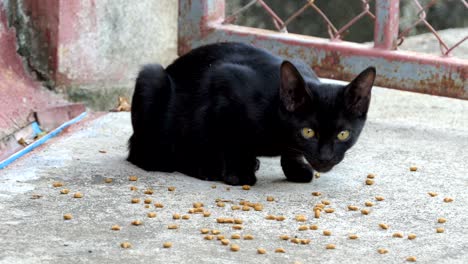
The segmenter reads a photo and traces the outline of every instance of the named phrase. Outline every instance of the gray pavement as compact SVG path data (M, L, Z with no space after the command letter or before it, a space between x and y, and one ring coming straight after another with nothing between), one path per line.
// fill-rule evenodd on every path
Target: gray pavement
M0 263L266 263L405 263L408 256L416 256L418 263L468 263L468 102L460 100L375 88L368 123L358 143L335 169L308 184L298 184L285 181L277 158L263 158L257 184L247 191L217 182L205 182L176 173L172 174L143 171L125 161L127 140L131 133L129 113L111 113L90 121L57 138L0 172ZM204 240L200 228L216 229L241 248L237 253L215 240ZM212 213L208 218L194 213L189 220L172 220L173 213L186 214L194 202L203 202L206 210ZM322 214L319 219L314 219L312 207L325 198L336 212ZM231 206L243 200L263 204L263 211L232 210ZM217 217L242 218L243 230L233 230L232 224L216 224ZM347 209L348 204L364 208L364 201L373 201L369 216ZM300 245L278 239L283 234L311 240L309 245ZM144 208L143 201L146 197L163 204L165 208ZM229 238L234 233L254 235L254 240L236 240ZM376 175L374 185L364 185L368 172ZM317 224L318 230L297 231L299 226ZM268 214L285 216L285 221L265 220ZM306 215L307 221L302 223L295 220L295 215ZM51 187L54 180L63 182L65 187L57 188ZM119 246L125 240L134 246L130 249L124 249ZM226 199L225 207L217 207L215 199ZM256 252L257 247L264 247L268 253L262 256ZM63 221L64 213L72 213L73 220ZM84 194L82 199L73 198L73 193L78 191ZM155 189L153 196L142 193L147 188ZM335 250L324 249L329 242L337 245ZM392 238L394 232L403 232L404 238ZM132 183L128 179L130 175L138 175L138 181ZM138 219L144 223L140 226L132 226L131 222ZM115 223L121 226L120 232L110 230ZM142 198L141 202L135 205L130 202L132 198ZM172 248L163 248L163 243L168 241L173 243ZM147 212L157 212L156 218L147 218ZM444 225L436 222L441 216L448 220ZM283 247L287 253L274 253L277 247ZM378 248L387 248L388 254L378 254ZM411 232L418 236L413 241L406 238ZM71 189L68 195L58 193L63 188ZM380 229L379 223L388 223L388 230ZM180 228L173 230L166 228L171 224L177 224ZM445 227L445 233L436 233L436 227ZM355 241L347 237L352 233L360 236ZM442 202L445 197L453 197L453 203ZM323 194L317 198L310 194L317 190ZM418 166L417 172L409 172L409 166ZM266 196L274 196L275 202L266 202ZM331 237L321 234L326 229L332 232ZM113 178L112 184L103 182L106 177ZM385 201L374 201L377 195L383 196ZM177 188L172 193L167 190L170 185ZM431 198L427 192L435 192L439 195ZM131 191L129 186L138 186L138 191Z

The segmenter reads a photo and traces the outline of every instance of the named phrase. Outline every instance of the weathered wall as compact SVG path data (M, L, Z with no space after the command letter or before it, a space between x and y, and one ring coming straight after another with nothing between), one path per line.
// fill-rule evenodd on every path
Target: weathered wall
M118 95L130 95L134 79L139 68L145 63L156 62L166 65L176 57L178 0L141 0L137 1L117 0L82 0L78 1L58 0L9 0L10 9L12 14L11 19L18 29L22 55L26 57L29 65L48 85L64 91L71 100L84 100L94 108L106 110L113 106Z

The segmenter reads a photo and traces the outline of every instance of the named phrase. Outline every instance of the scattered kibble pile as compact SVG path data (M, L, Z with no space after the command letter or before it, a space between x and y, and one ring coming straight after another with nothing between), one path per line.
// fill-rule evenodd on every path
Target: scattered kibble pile
M152 221L161 221L172 232L190 232L186 223L203 220L207 227L193 231L200 234L200 240L208 244L215 243L232 252L255 252L259 255L265 255L269 252L288 254L293 254L289 247L291 245L302 247L311 244L319 244L324 250L339 250L341 243L339 237L347 238L348 243L360 243L358 239L365 235L352 233L344 234L332 229L327 229L327 219L339 213L341 218L344 213L356 217L367 217L361 219L372 219L373 214L384 202L385 198L377 194L371 202L371 197L367 197L368 200L358 201L347 205L333 204L333 199L329 200L325 199L328 195L316 190L311 192L313 201L308 212L299 212L295 215L285 215L277 209L276 204L281 204L281 197L264 196L260 199L267 204L256 201L223 199L219 198L206 205L200 201L191 202L185 210L178 208L173 212L168 211L176 208L168 209L159 201L153 202L161 198L158 194L161 190L141 186L141 192L137 186L130 186L131 195L130 204L131 208L142 206L147 209L156 209L144 211L147 217L148 224L143 225L143 221L137 219L123 225L124 231L113 234L123 233L128 228L135 228L139 226L138 230L144 229L151 225ZM270 221L271 225L277 225L279 231L280 227L291 226L295 227L295 231L285 232L272 239L276 246L265 247L265 238L261 232L255 235L251 233L251 226L258 224L242 218L247 214L257 214L259 220ZM374 222L373 227L368 226L379 232L388 232L387 238L392 239L402 238L406 236L409 241L417 238L416 234L392 230L392 223L379 222L377 227ZM445 224L448 220L442 216L434 220L436 233L444 233L446 228L440 225ZM378 185L379 179L376 174L368 174L364 181L364 185ZM391 248L373 248L374 252L384 255L392 255ZM173 242L161 242L163 248L170 250L178 249L177 243L173 249ZM172 197L179 195L175 186L165 186ZM238 186L239 190L254 192L256 189L248 185ZM230 192L230 188L217 188L213 184L210 189L217 192ZM125 241L120 244L120 248L127 249L135 247L129 242ZM84 198L84 193L73 190L72 198ZM117 224L112 224L109 232L119 231L123 228ZM140 182L136 175L128 176L128 180L134 184ZM52 183L52 187L57 188L65 186L64 182L56 181ZM59 191L64 197L71 192L70 188L66 188ZM70 220L74 219L71 213L67 213L62 215L64 220ZM120 181L112 178L103 178L106 184ZM416 256L407 256L404 260L411 262L416 262ZM455 200L449 196L440 200L446 203L450 203ZM430 191L428 196L433 197L439 196L435 191ZM78 212L78 218L68 223L74 224L80 220ZM409 170L413 172L419 170L414 165ZM166 214L158 212L170 213L171 217L167 219ZM362 187L370 190L377 187ZM320 174L316 173L314 177L319 178ZM90 199L91 194L88 195L85 200ZM211 218L212 212L216 217Z

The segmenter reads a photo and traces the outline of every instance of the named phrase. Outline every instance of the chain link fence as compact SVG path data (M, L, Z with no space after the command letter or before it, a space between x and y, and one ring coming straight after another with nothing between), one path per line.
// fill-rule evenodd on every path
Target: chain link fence
M222 41L235 41L251 43L285 57L292 57L304 59L321 77L348 80L370 64L377 67L378 75L377 84L393 88L446 96L468 99L468 60L453 55L457 49L462 50L468 49L468 30L462 30L448 41L440 29L460 26L468 28L468 7L467 0L386 0L299 0L292 1L272 0L179 0L180 5L179 32L179 53L182 54L195 47L203 44ZM431 34L431 39L440 48L437 54L405 52L408 36L424 32Z

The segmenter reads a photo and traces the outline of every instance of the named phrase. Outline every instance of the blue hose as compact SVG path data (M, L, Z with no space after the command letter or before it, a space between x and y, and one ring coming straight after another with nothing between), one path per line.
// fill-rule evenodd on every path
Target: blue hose
M78 116L66 122L49 133L17 152L6 159L0 162L0 169L3 169L17 159L23 156L44 143L48 140L57 135L64 129L69 126L83 119L87 114L85 111ZM34 133L37 134L41 132L38 124L35 121L32 126Z

